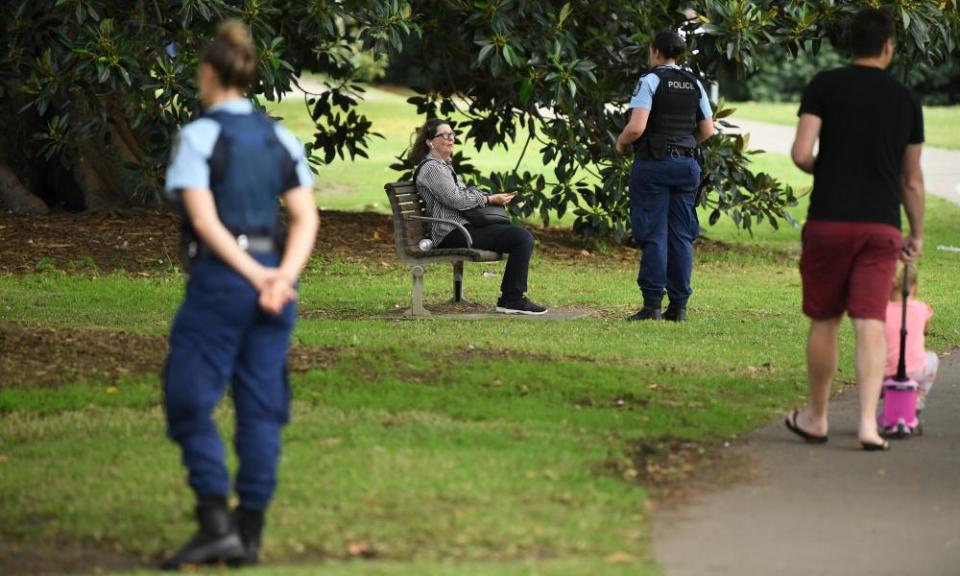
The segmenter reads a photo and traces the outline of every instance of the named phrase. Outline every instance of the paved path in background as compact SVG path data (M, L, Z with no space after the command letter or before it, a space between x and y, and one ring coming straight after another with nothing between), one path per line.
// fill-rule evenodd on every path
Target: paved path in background
M957 576L960 572L960 395L960 350L942 360L941 373L928 401L925 436L895 442L892 450L883 454L862 452L856 439L857 399L853 389L831 403L830 443L822 446L807 446L778 421L748 436L739 448L754 468L751 480L701 496L678 508L658 511L654 525L654 554L669 576L905 576Z
M960 150L950 150L931 147L924 145L921 160L925 181L925 186L928 192L960 204ZM795 133L795 126L785 126L733 118L730 123L737 125L741 131L750 133L749 148L789 155Z

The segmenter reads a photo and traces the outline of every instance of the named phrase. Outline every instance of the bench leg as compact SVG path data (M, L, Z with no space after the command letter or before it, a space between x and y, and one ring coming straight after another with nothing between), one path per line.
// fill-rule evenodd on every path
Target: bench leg
M453 263L453 286L454 290L453 301L455 303L459 303L463 302L463 261L458 261Z
M423 266L417 265L412 267L411 271L412 277L412 304L410 309L407 314L413 316L427 316L431 314L424 308L423 301L424 297L423 292L424 282L423 280L425 272Z

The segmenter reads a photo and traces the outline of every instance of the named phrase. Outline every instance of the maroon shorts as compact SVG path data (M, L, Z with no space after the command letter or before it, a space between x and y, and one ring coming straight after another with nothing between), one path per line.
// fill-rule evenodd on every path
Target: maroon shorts
M898 258L903 246L902 233L896 228L888 224L832 221L808 221L803 228L800 267L802 282L804 314L815 320L824 320L842 315L845 310L851 318L884 320Z

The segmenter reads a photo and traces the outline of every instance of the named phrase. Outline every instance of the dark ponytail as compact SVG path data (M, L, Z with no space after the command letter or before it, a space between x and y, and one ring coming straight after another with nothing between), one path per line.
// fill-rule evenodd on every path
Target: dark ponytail
M652 43L652 48L660 53L662 57L668 60L675 60L684 54L686 47L684 40L678 33L670 30L662 30L656 34Z
M414 141L411 145L408 157L409 161L415 166L419 165L430 152L430 148L426 141L436 138L437 128L441 125L446 124L452 126L449 120L438 118L432 118L427 120L421 128L417 130Z
M224 22L217 27L214 39L202 54L202 62L208 63L214 70L223 88L234 88L245 91L255 80L257 63L257 56L252 37L247 27L241 21L233 19Z

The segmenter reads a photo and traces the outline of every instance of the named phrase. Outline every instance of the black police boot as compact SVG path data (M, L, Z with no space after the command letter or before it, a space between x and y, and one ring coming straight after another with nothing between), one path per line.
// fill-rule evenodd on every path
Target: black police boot
M639 311L626 319L629 321L656 320L660 320L662 316L661 310L657 307L651 307L645 306Z
M245 555L241 561L232 563L233 566L251 566L259 563L259 552L264 524L265 512L238 507L234 512L233 518L236 529L244 546Z
M687 317L686 307L675 305L670 303L661 317L665 320L676 322L681 322L686 321Z
M174 555L163 562L160 567L163 570L177 570L186 565L199 565L235 562L244 557L244 548L240 538L233 526L226 504L226 500L222 498L200 500L195 508L199 525L199 529L189 542Z

